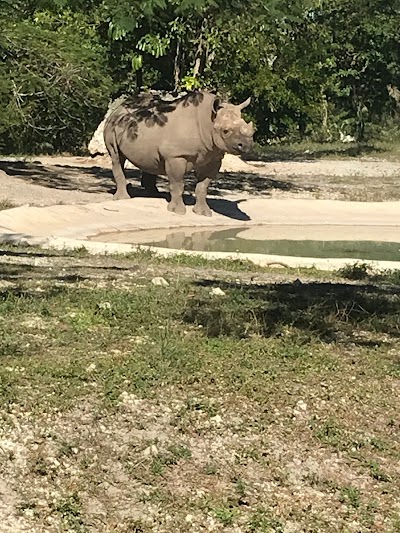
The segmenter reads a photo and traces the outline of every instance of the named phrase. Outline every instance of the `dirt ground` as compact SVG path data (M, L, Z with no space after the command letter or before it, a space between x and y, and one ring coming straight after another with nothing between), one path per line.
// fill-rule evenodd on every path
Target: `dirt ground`
M260 196L274 198L310 198L364 201L379 201L400 200L400 163L396 162L363 158L347 160L332 160L252 161L247 163L234 156L226 156L219 179L210 187L210 196L217 195L227 197ZM13 205L44 205L99 202L109 199L114 189L109 159L105 157L42 156L25 159L7 158L0 159L0 201L4 206ZM134 169L127 170L130 196L141 196L145 193L140 187L139 172ZM192 193L194 189L194 177L188 176L186 182L186 189ZM160 190L167 190L166 179L160 178Z

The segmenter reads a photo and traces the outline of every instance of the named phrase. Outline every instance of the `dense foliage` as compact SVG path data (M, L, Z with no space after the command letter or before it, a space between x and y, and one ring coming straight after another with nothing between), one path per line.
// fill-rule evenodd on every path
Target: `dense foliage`
M296 140L309 136L317 140L338 139L340 132L353 135L362 140L392 127L398 117L400 74L400 4L395 0L230 0L0 0L0 145L3 151L31 151L76 150L83 146L97 125L111 98L147 87L171 90L186 88L207 87L229 96L234 100L254 96L249 112L256 121L260 143L280 139Z

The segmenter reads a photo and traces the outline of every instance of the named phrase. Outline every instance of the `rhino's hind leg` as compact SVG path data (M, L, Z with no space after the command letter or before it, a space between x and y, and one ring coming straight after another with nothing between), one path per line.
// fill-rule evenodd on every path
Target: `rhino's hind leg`
M116 200L131 199L127 191L126 178L124 170L124 166L126 159L120 152L118 155L112 155L112 170L117 189L112 199Z
M157 196L160 194L156 184L158 175L150 174L151 173L142 172L141 181L141 185L145 190L149 196Z
M166 173L169 180L171 199L168 205L168 210L177 214L184 215L186 212L186 208L183 201L184 181L184 176L186 171L187 161L182 158L166 160Z
M207 194L209 183L210 185L211 179L209 178L199 179L199 180L196 186L195 192L196 198L196 203L193 209L193 212L199 215L210 217L212 216L212 212L206 201Z

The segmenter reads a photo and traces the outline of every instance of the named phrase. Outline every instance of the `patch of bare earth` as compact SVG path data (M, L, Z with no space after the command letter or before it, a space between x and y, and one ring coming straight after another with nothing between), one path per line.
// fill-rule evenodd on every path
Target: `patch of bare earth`
M311 404L295 399L265 412L260 406L237 395L228 395L211 398L206 395L188 396L181 390L169 387L155 399L144 399L122 391L113 412L108 412L87 398L85 404L62 413L51 410L43 414L24 412L12 405L5 415L0 433L0 449L2 458L3 504L0 517L3 531L57 532L62 531L118 532L143 531L171 532L188 531L242 532L249 531L350 531L388 531L388 518L398 507L398 466L382 464L390 483L375 480L337 449L316 446L312 439L314 421L326 417L326 402L318 398ZM351 405L337 407L348 415ZM96 387L88 378L88 389ZM96 368L88 368L88 375Z

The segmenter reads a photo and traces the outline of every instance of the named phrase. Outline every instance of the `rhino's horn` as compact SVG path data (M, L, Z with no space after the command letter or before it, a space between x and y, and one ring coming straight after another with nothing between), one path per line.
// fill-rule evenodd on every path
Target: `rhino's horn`
M242 110L248 106L251 102L251 97L250 97L247 99L242 103L237 106L240 110Z
M247 123L244 122L240 128L240 132L245 135L253 135L255 131L254 128L253 122Z

